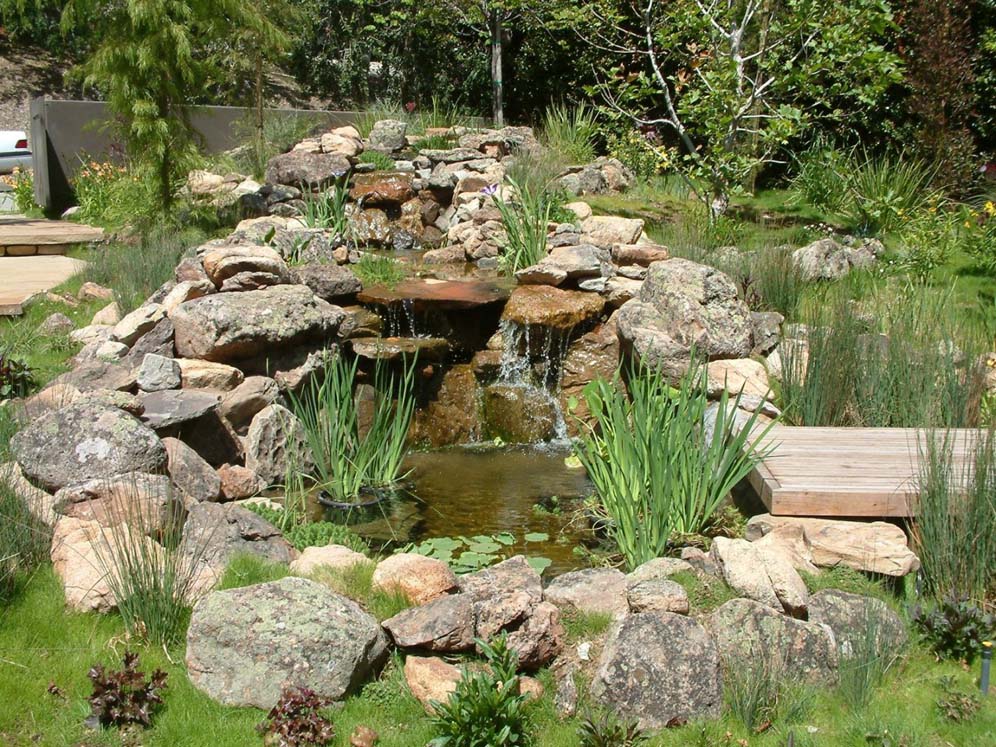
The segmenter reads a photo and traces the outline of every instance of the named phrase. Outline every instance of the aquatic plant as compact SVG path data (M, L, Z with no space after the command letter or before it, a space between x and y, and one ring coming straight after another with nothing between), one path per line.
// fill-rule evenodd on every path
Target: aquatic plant
M702 533L731 489L748 474L767 451L759 451L754 442L771 428L760 429L756 412L735 423L741 395L731 398L725 391L717 404L714 425L707 428L708 381L705 369L694 362L677 387L671 387L661 371L636 365L631 368L624 388L619 371L613 381L593 380L583 392L594 423L579 421L583 436L575 442L575 452L587 470L607 519L608 532L630 569L663 554L674 535Z
M479 535L469 538L464 536L428 538L417 543L406 545L401 551L424 555L447 563L455 574L473 573L508 558L508 550L515 544L517 538L510 532L502 532L494 535ZM533 556L526 558L529 565L540 574L552 564L548 558ZM525 542L545 542L550 538L547 534L539 532L524 534Z
M339 185L335 185L331 188L316 195L307 192L302 196L304 207L301 218L309 228L319 228L327 230L340 237L347 237L350 227L349 218L346 212L346 207L348 200L348 189Z
M547 254L547 234L552 208L552 203L544 188L538 188L519 183L510 177L508 181L516 197L514 201L494 196L494 202L500 213L505 234L502 253L499 259L501 269L510 276L519 270L539 262Z

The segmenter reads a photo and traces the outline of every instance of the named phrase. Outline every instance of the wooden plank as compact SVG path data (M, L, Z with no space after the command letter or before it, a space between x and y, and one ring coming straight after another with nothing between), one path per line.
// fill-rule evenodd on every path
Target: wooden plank
M756 442L759 447L773 447L773 451L751 472L750 482L772 514L805 516L908 517L914 514L922 462L929 439L935 437L950 448L954 475L968 474L972 466L972 447L981 432L971 429L932 432L914 429L888 428L844 428L777 426Z

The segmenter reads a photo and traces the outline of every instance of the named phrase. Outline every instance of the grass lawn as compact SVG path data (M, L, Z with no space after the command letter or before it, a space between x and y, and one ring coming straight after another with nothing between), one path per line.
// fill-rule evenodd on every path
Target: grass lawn
M184 672L182 646L166 651L126 640L121 619L115 615L71 614L64 611L61 589L50 566L39 570L10 605L0 613L0 743L7 745L142 745L231 747L262 743L254 728L265 715L256 709L221 707L193 688ZM916 647L899 667L893 668L865 708L854 710L832 689L793 692L791 697L801 703L794 723L776 723L759 735L744 728L731 714L709 724L693 724L663 732L648 743L656 747L742 745L782 747L792 731L796 745L839 747L940 747L996 744L996 696L990 698L972 719L962 722L947 721L937 706L941 677L951 676L959 690L970 692L977 688L977 666L968 672L956 664L938 662ZM159 667L169 674L164 706L155 718L153 727L132 742L111 730L97 732L84 728L90 684L85 673L96 662L116 668L126 647L139 653L143 672ZM330 714L336 723L336 745L346 746L354 726L364 724L378 731L383 747L423 746L433 735L431 724L404 686L400 657L393 658L380 678ZM567 747L577 744L577 720L558 720L552 703L553 677L541 672L548 693L531 710L537 747ZM588 624L572 621L567 627L573 644L606 625L597 618Z

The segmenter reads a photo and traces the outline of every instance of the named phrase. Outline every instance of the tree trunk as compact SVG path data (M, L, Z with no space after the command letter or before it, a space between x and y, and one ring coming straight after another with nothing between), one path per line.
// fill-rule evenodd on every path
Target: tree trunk
M255 109L256 121L255 125L256 135L255 139L256 159L258 165L263 166L263 161L265 154L264 121L264 94L263 85L264 81L263 70L263 55L257 52L256 58L255 81Z
M172 168L172 136L169 132L163 145L159 163L159 182L161 206L164 214L168 214L172 206L171 176ZM166 96L161 96L158 105L158 112L160 119L169 122L171 115L170 108Z
M491 67L493 102L493 118L495 127L499 128L504 127L503 98L502 61L502 27L501 18L497 10L492 10L490 19L491 37Z

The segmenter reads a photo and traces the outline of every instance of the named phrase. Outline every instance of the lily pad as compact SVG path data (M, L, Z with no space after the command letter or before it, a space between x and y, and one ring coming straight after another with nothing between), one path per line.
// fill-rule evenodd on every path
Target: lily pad
M525 542L544 542L549 540L549 534L542 532L534 532L532 533L527 533L524 537Z
M541 574L553 563L550 559L543 557L527 557L527 562L537 573Z

